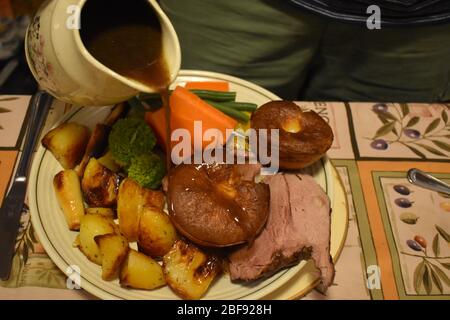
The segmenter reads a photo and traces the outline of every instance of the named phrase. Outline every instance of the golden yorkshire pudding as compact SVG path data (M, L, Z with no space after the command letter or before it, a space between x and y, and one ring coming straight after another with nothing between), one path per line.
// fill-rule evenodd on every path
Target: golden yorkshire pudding
M273 101L263 105L252 114L251 121L251 127L257 130L262 129L268 129L268 143L270 146L270 129L279 129L279 165L281 169L301 169L315 162L323 156L331 146L333 141L333 133L331 128L315 111L302 112L299 106L292 102L286 101Z
M220 164L206 165L182 164L170 171L168 178L168 188L167 193L169 213L172 221L180 233L198 245L212 247L225 247L252 241L261 231L265 224L269 213L269 189L267 185L262 183L256 183L245 174L251 165L232 165Z

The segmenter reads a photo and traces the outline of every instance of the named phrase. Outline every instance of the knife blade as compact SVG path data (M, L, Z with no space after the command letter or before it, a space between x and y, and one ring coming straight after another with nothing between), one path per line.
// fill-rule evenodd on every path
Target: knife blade
M52 102L53 98L43 91L39 91L33 95L29 103L30 115L27 121L27 129L23 149L10 190L7 195L0 210L0 279L7 280L10 274L13 256L15 251L16 238L20 227L20 221L27 188L28 172L34 149Z

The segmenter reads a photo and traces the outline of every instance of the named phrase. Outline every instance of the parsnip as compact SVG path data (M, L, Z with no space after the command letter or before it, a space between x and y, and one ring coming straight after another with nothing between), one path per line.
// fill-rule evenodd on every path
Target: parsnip
M53 180L53 184L57 199L67 221L68 226L70 230L78 230L80 226L80 221L84 214L84 207L81 190L80 183L78 176L74 170L64 170L56 174Z

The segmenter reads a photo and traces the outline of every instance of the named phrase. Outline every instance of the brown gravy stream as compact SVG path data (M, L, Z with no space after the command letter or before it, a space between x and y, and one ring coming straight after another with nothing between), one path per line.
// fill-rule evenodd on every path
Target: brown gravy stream
M83 43L89 52L102 64L121 75L139 82L157 91L161 94L166 114L166 132L170 138L170 109L168 105L168 87L170 83L170 78L166 62L163 56L162 31L159 19L147 0L112 1L108 0L88 0L83 7L81 14L81 24L80 35ZM170 139L167 139L166 152L166 162L167 170L171 169L170 144Z
M81 24L80 35L83 43L90 54L102 64L121 75L139 82L160 92L165 110L167 138L171 136L170 122L169 93L170 78L165 60L163 55L162 32L159 20L153 9L146 0L113 1L109 0L88 0L83 7L81 14ZM228 212L235 222L240 226L250 242L251 227L245 209L241 207L232 199L225 197L216 187L213 181L208 179L205 183L209 184L215 201L223 207L228 208ZM166 166L169 172L172 166L171 157L171 139L166 139ZM198 182L194 177L191 182L194 188Z

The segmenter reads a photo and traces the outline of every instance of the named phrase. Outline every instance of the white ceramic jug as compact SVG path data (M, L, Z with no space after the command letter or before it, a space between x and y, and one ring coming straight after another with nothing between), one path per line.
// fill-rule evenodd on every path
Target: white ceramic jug
M138 82L122 76L108 68L95 59L85 48L81 39L79 29L74 24L86 1L96 1L94 0L51 0L44 3L33 18L28 28L25 41L25 46L27 61L32 73L42 88L58 99L68 103L85 106L102 106L121 102L135 95L139 92L152 92L150 88ZM162 29L163 53L166 60L171 82L175 80L181 65L181 53L178 38L172 25L168 18L155 0L147 0L158 16ZM127 0L120 0L126 5Z

